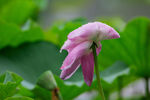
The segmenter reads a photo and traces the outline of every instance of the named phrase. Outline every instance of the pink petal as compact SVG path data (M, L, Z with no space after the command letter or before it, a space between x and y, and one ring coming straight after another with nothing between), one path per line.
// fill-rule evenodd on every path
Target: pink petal
M78 42L73 41L68 39L67 42L66 40L60 51L61 53L62 51L63 50L67 50L68 52L72 51L73 48L77 46L77 45L81 43L80 41Z
M87 42L84 42L78 45L70 52L69 53L67 57L65 59L61 68L62 70L60 77L60 78L65 79L67 79L71 77L78 68L80 65L80 59L83 55L87 54L87 51L88 53L92 44L93 43L89 41L85 41Z
M84 38L84 40L93 38L94 36L95 38L95 34L96 35L98 30L98 26L97 26L96 22L92 22L94 23L89 23L84 25L73 31L68 35L68 39L73 40L83 40Z
M69 49L73 48L74 46L75 48L74 44L75 43L70 40L66 40L68 41L65 41L64 45L62 46L60 52L65 49L66 50L69 52Z
M105 34L101 40L113 39L120 38L120 37L119 33L112 28L110 28L107 33L108 34Z
M61 68L62 69L66 68L67 67L71 67L71 63L72 65L75 60L80 58L80 57L88 52L89 52L90 48L92 44L92 42L88 41L86 41L82 43L73 48L74 49L70 52L69 53L67 57L65 59Z
M80 62L78 58L76 61L74 61L72 65L70 65L72 66L62 70L60 77L61 79L65 80L71 77L76 71L79 67L80 66Z
M90 86L92 82L93 78L94 68L94 60L93 53L92 52L88 54L83 56L81 59L81 64L83 73L84 79L87 85Z
M107 39L113 39L118 38L120 37L118 33L119 32L117 32L111 27L103 23L99 22L92 22L94 23L89 23L84 25L73 31L68 35L68 39L76 41L87 40L99 41Z

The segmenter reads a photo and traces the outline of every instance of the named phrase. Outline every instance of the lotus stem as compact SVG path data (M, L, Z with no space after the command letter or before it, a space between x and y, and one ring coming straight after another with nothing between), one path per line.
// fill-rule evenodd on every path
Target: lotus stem
M99 92L101 96L102 100L105 100L105 98L103 90L101 83L99 70L98 67L98 61L96 51L96 46L95 48L96 44L93 43L92 47L94 59L95 67L96 76L98 85Z

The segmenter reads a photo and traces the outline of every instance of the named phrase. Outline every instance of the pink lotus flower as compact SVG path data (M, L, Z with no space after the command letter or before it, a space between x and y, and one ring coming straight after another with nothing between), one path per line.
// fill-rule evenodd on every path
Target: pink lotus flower
M68 51L68 55L65 59L62 65L61 69L62 71L60 77L61 79L65 80L71 77L80 66L81 64L82 68L84 79L87 85L90 86L92 82L93 78L94 70L94 59L91 47L94 42L97 46L97 50L96 48L97 55L98 55L101 49L101 45L100 41L102 40L119 38L120 36L113 28L103 23L99 22L92 22L94 23L89 23L84 25L73 31L68 35L68 39L64 44L61 49L61 51L64 49Z

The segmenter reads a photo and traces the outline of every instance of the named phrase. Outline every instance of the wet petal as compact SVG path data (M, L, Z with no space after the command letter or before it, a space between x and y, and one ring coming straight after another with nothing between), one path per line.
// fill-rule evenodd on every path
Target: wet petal
M120 36L118 32L116 31L114 31L116 30L111 27L103 23L100 23L99 21L98 25L100 32L98 38L100 39L97 39L101 41L102 40L111 39L120 38Z
M67 50L68 52L72 51L72 49L76 47L76 46L82 42L83 41L80 42L79 40L78 42L67 39L69 40L65 41L64 45L62 46L60 52L62 52L62 50Z
M68 35L68 39L73 40L85 40L89 39L89 40L95 37L98 31L98 27L96 23L96 22L92 23L89 23L84 25L73 31Z
M83 73L84 79L87 85L90 86L92 82L93 78L94 68L94 60L93 53L92 52L88 54L83 56L81 59L81 64Z
M94 23L89 23L84 25L73 31L68 35L68 39L76 41L87 40L99 41L107 39L112 39L119 38L120 36L117 31L116 31L111 27L103 23L99 22L92 22Z
M76 71L80 66L80 62L78 58L77 60L72 63L71 66L66 68L62 70L60 77L61 79L65 80L71 77Z
M65 68L71 67L71 66L74 62L76 59L80 59L81 56L87 53L90 49L89 48L91 47L92 43L93 42L87 41L84 42L78 45L74 48L73 49L71 52L70 51L67 57L66 57L61 68L63 70Z

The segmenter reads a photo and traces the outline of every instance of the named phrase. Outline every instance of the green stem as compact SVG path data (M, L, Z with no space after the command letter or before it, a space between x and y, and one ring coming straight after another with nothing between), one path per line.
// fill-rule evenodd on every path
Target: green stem
M96 76L98 85L99 92L102 98L102 100L105 100L105 98L103 90L100 79L100 75L98 67L98 62L97 57L95 44L93 43L92 47L94 59L95 67Z
M147 76L145 79L145 84L146 88L145 86L146 92L146 98L149 99L150 98L149 89L149 78Z

